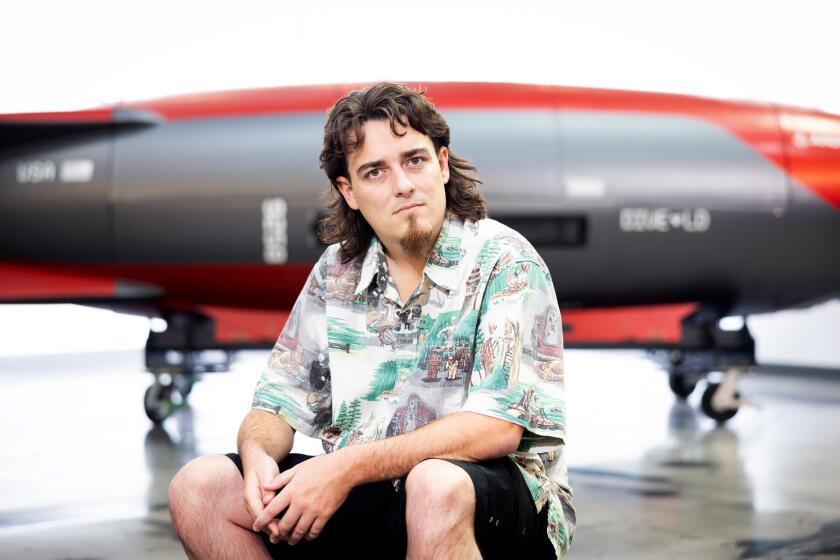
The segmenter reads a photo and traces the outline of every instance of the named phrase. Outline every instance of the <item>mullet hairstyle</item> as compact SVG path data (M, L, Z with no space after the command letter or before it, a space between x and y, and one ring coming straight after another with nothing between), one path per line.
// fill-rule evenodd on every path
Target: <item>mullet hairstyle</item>
M340 258L345 263L365 254L374 232L362 215L348 206L336 183L338 177L350 178L347 159L349 154L363 145L364 140L363 125L369 120L388 120L393 134L398 135L397 125L408 126L430 138L434 146L436 157L441 147L450 147L450 129L446 121L424 95L426 90L415 90L398 83L381 82L360 91L351 92L336 103L329 111L324 130L323 148L320 157L320 166L326 173L332 186L324 195L326 207L323 217L319 220L318 231L321 241L326 244L341 243ZM463 220L477 221L487 217L486 204L479 189L481 182L476 176L476 169L468 160L458 157L449 150L449 180L445 185L447 211Z

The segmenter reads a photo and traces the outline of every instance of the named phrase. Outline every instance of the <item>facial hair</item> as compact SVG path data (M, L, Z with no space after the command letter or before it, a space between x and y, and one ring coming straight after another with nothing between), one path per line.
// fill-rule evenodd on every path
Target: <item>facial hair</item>
M408 228L405 234L400 240L400 246L405 253L410 256L420 258L426 258L430 255L434 245L435 239L432 238L432 231L421 229L414 215L407 216L408 222Z

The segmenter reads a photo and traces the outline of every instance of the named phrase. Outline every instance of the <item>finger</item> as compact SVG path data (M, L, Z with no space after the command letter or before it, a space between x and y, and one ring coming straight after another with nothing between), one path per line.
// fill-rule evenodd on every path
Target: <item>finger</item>
M303 537L307 535L312 524L315 518L314 514L308 513L303 513L287 539L290 545L296 545Z
M262 485L264 490L279 490L285 486L294 476L297 472L297 466L277 475L267 482Z
M314 520L306 536L307 540L311 541L317 538L321 533L325 525L326 521L319 517Z
M301 511L294 506L290 506L288 510L285 512L280 520L277 528L278 534L270 538L278 540L273 542L278 542L282 539L288 540L291 533L299 520L301 516Z
M279 537L280 533L279 532L279 521L275 519L266 525L266 527L262 530L270 536L274 535Z
M263 506L268 505L271 501L276 495L276 492L263 492L262 501Z
M252 529L256 532L262 531L265 526L281 512L289 507L290 500L289 493L281 492L268 504L256 518Z

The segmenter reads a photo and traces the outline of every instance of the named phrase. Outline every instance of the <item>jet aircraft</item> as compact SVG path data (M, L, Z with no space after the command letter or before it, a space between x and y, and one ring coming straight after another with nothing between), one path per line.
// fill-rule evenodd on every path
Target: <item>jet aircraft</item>
M708 372L726 372L723 383L708 383L700 404L707 415L723 423L738 410L737 373L755 364L754 342L745 323L733 331L721 328L720 319L808 306L840 295L840 117L815 110L765 103L717 100L681 95L554 86L486 83L420 84L451 125L453 151L472 160L479 170L491 216L523 233L549 265L562 311L566 347L649 349L668 369L670 388L685 399ZM145 363L156 379L145 395L146 414L158 423L185 401L199 372L227 367L234 350L272 347L311 267L324 248L315 234L323 193L330 187L317 162L326 110L359 84L283 88L187 95L74 112L0 115L0 302L70 302L166 319L166 330L149 332Z

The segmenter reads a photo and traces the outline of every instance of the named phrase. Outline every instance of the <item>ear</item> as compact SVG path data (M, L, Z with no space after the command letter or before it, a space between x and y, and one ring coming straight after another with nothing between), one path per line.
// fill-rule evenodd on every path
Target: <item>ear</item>
M448 182L450 177L449 166L448 162L449 158L448 149L443 145L438 152L438 160L441 168L441 172L444 180L444 185Z
M337 177L335 182L349 207L354 210L358 210L359 208L354 196L352 185L348 179L344 177Z

